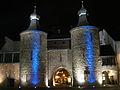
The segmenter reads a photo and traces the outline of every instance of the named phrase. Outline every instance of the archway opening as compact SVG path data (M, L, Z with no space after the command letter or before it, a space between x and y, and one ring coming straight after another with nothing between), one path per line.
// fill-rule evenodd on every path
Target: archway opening
M117 83L117 72L113 70L106 70L108 71L103 71L102 74L102 79L103 85L116 85Z
M64 68L60 68L58 69L57 69L53 76L53 86L64 87L68 87L72 85L72 79L69 72L65 69Z

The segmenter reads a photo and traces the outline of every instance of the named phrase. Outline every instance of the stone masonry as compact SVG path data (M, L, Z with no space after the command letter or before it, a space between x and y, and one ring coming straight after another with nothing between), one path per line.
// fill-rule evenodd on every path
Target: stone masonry
M21 85L25 87L26 85L28 88L29 84L30 86L34 85L43 87L47 84L45 83L46 81L46 70L47 54L47 34L41 31L33 30L28 31L30 30L23 32L21 34L21 48L20 53L21 51L20 56L20 73Z
M94 83L97 81L98 83L100 79L102 83L102 77L101 66L101 62L99 60L99 41L98 28L91 26L81 26L79 27L73 28L71 31L71 46L73 58L72 62L73 74L73 83L74 81L73 85L76 86L83 85L87 82L84 79L84 71L86 66L90 67L89 68L90 73L89 76L89 82Z

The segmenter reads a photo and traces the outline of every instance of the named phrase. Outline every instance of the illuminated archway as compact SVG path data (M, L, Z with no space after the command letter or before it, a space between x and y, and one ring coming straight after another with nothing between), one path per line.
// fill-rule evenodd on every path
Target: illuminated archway
M113 85L117 84L117 72L113 70L107 70L102 72L102 77L103 85L108 84L113 84Z
M53 76L53 86L64 87L66 87L71 86L72 82L72 80L69 72L65 69L61 67L57 69Z

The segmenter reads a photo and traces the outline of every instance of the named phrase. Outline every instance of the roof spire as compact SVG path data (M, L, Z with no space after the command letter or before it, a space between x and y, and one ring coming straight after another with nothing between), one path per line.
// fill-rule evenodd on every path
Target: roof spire
M41 18L39 17L41 16L37 15L36 10L36 5L34 5L34 10L32 14L30 16L30 21L31 19L30 25L28 29L29 30L38 30L40 25L39 26L39 21L37 21Z
M36 4L34 7L34 11L33 12L30 16L30 20L36 19L37 20L41 19L40 18L40 16L36 14Z
M82 0L82 6L80 10L78 12L79 18L78 25L76 26L81 26L88 25L89 24L87 20L87 11L84 7L83 2Z
M84 8L84 3L83 5L84 1L82 1L82 8Z
M36 5L34 5L34 13L36 13Z

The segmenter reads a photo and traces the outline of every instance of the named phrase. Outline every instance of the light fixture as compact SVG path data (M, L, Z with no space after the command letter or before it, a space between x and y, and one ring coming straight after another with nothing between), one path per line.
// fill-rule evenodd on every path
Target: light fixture
M50 86L47 87L50 88Z
M21 86L18 87L21 88Z
M77 87L80 88L80 86Z

